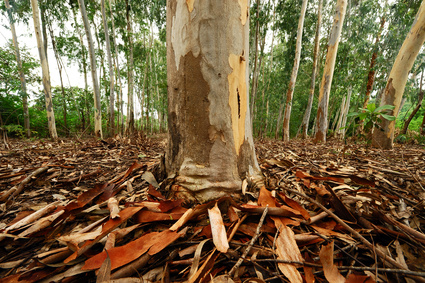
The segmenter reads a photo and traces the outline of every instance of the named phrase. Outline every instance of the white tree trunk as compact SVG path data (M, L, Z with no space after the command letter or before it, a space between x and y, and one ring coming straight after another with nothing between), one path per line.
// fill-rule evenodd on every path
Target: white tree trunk
M306 110L300 127L302 132L303 139L306 139L308 135L308 127L310 119L313 102L316 78L318 61L318 57L320 48L320 37L321 23L322 15L323 1L319 0L318 7L318 16L315 37L315 42L313 54L313 64L309 96Z
M42 70L43 84L45 96L45 100L47 116L48 120L48 126L51 138L55 140L58 138L56 129L55 118L52 100L50 78L49 67L46 58L46 54L42 40L41 35L40 22L40 18L38 4L37 0L31 0L31 3L33 14L34 27L40 59Z
M249 27L249 2L229 0L217 1L210 0L198 1L171 0L167 2L167 57L169 112L169 142L166 154L166 169L169 178L174 178L172 189L177 196L196 200L201 202L234 193L240 193L243 179L261 180L259 167L256 158L253 141L249 107L248 83Z
M328 45L328 50L320 89L317 115L316 122L316 129L315 142L326 142L326 135L328 128L328 115L329 97L333 76L335 64L339 41L345 16L347 4L347 0L338 0L335 9L334 21Z
M392 105L396 107L387 114L398 116L402 99L409 73L417 56L425 41L425 1L423 1L420 7L413 24L397 56L388 79L387 84L382 97L380 105ZM386 149L390 149L393 147L393 143L395 127L395 121L389 121L383 118L379 128L374 128L372 136L372 146Z
M89 47L89 51L91 66L91 72L93 84L94 96L94 110L95 132L95 136L98 137L103 138L102 126L101 115L100 92L97 74L96 61L91 31L87 16L84 0L78 0L79 5L84 25L88 43Z
M16 33L15 28L12 12L10 7L9 0L5 0L5 5L9 19L13 42L15 50L15 54L18 67L21 85L22 91L23 115L24 113L24 127L27 139L31 136L30 123L28 105L27 97L26 80L24 72L22 67L22 63L20 55L20 50Z
M307 0L303 0L298 24L296 46L294 63L288 88L286 95L286 105L284 114L283 125L283 141L289 141L290 137L290 119L292 106L292 102L298 71L301 53L302 43L302 39L303 29L305 14L307 6Z

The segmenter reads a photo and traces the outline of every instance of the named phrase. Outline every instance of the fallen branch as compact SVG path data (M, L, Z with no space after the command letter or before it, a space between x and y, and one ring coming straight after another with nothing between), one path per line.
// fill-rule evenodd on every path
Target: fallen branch
M2 202L4 202L9 199L14 197L22 192L26 184L30 182L32 178L48 170L49 166L44 166L46 167L41 167L34 171L19 184L13 187L6 192L1 195L0 200Z
M249 252L260 235L261 233L261 231L260 231L268 211L268 205L264 210L264 211L259 222L257 226L256 232L254 236L251 240L248 246L245 250L244 252L237 262L230 271L229 274L230 277L233 277L240 266L245 259Z

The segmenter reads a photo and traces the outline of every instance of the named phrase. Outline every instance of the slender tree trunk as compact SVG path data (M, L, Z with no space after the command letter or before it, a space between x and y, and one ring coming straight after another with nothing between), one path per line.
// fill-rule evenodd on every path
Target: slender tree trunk
M133 53L133 40L132 29L131 16L130 12L131 8L127 0L126 1L126 16L127 22L128 44L129 48L128 71L128 100L126 128L126 134L130 134L134 132L134 103L133 92L134 88L133 84L134 80L134 72L133 68L134 64Z
M336 136L340 139L344 139L346 131L345 127L346 125L347 117L350 105L351 98L352 92L352 88L353 87L349 86L347 91L347 95L348 96L344 97L345 102L342 105L340 118L338 122L337 126L335 130Z
M27 100L28 96L26 86L26 80L22 65L20 54L20 50L16 33L13 16L9 2L9 0L5 0L5 7L6 7L10 25L15 52L16 59L18 67L21 85L22 91L22 99L24 119L24 127L27 139L31 136L30 123L28 104Z
M420 127L420 131L421 135L425 135L425 113Z
M302 5L301 11L298 24L296 45L295 58L291 76L286 95L286 105L284 114L283 127L283 141L289 141L290 137L290 119L292 106L292 102L298 71L300 60L302 45L302 37L303 29L305 14L307 6L307 0L303 0Z
M62 70L62 66L60 60L59 55L57 51L55 39L52 27L51 26L51 25L46 24L49 26L49 30L51 38L53 50L54 50L55 58L57 63L60 79L61 87L61 91L63 103L62 108L63 106L63 115L65 132L68 137L69 134L69 130L67 122L67 104L66 106L67 101L63 82Z
M44 1L46 0L40 0L39 5L40 14L41 24L41 28L43 37L42 37L45 54L46 59L48 63L48 53L47 55L48 47L48 42L47 33L46 20L45 5Z
M311 113L314 98L315 84L317 72L318 58L320 47L320 35L322 15L323 1L319 0L318 7L318 17L317 21L315 37L315 41L313 55L313 65L311 79L309 95L307 106L303 118L302 122L300 127L302 132L302 138L305 139L308 137L308 129Z
M328 122L328 115L329 97L332 81L338 47L339 41L344 20L346 11L347 4L347 0L338 0L335 9L334 21L331 32L328 45L328 50L320 89L319 98L318 109L317 113L316 126L317 131L315 137L315 142L326 142L326 137Z
M425 40L425 2L422 2L413 24L397 56L388 79L386 87L381 100L381 105L393 105L396 107L388 114L397 116L400 108L400 104L404 91L405 85L407 81L409 72L411 69L419 51L423 45ZM390 121L383 119L379 126L374 128L372 135L372 145L375 147L379 147L385 149L390 149L393 147L393 143L395 127L395 121Z
M50 135L53 140L57 140L58 136L57 135L55 120L53 105L52 100L49 69L48 63L46 59L46 52L45 52L41 37L40 21L39 19L40 15L37 0L31 0L31 4L33 13L34 26L37 43L42 69L43 85L45 94L46 112L47 112L48 124Z
M119 92L117 92L118 112L118 118L117 125L120 130L121 135L123 132L123 110L122 91L122 87L120 69L119 64L118 53L119 51L117 47L115 31L114 17L112 9L112 0L109 1L112 29L113 47L115 51L115 59L114 61L118 80L119 88Z
M403 128L401 132L402 134L406 134L410 123L416 114L419 110L421 108L424 95L424 93L422 89L423 75L424 72L422 70L421 75L420 84L420 88L418 98L418 102L416 106L411 113L408 118L405 122Z
M167 62L169 110L169 142L166 154L166 170L169 178L174 178L172 189L177 197L183 197L201 202L240 192L243 179L259 180L260 172L255 156L249 107L249 69L249 24L248 20L249 6L247 2L230 0L218 1L208 0L191 2L171 0L167 2ZM227 34L233 34L232 42L228 40ZM196 18L192 15L196 10Z
M256 0L256 24L255 29L254 48L255 52L254 53L254 63L252 79L251 88L251 103L250 108L251 112L251 116L253 120L252 122L254 122L254 111L256 95L257 90L258 74L258 57L259 51L258 44L260 33L259 35L260 30L259 25L260 21L259 17L260 5L260 0Z
M88 43L89 47L90 60L91 64L91 71L93 83L94 97L94 110L95 132L95 136L98 137L103 138L102 126L101 115L100 92L97 74L96 65L96 59L94 50L94 46L91 32L90 27L87 16L84 0L78 0L83 21L86 33Z
M110 92L109 99L110 97L109 103L110 101L109 110L109 135L112 136L115 134L115 120L114 99L115 93L114 88L115 84L114 83L114 73L112 61L111 50L109 35L108 25L107 22L105 8L105 0L101 0L102 17L103 21L104 30L105 34L106 48L108 60L109 69L110 85Z

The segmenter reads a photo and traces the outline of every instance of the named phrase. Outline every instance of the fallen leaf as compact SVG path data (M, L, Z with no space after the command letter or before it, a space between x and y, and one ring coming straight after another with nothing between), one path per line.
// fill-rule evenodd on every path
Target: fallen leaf
M334 283L344 283L346 279L342 276L333 261L334 246L334 242L332 241L327 245L323 245L321 249L319 254L320 260L323 266L325 276L328 281Z

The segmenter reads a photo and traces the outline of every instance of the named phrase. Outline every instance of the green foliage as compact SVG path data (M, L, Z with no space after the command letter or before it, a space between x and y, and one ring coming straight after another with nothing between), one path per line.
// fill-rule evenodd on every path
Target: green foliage
M388 110L393 110L395 107L391 105L385 105L378 107L376 107L375 103L369 103L365 109L360 109L359 108L360 112L353 112L348 114L348 117L352 117L356 118L363 123L365 133L370 134L375 127L380 128L379 122L380 123L382 122L382 118L390 121L394 121L397 117L387 114ZM358 126L359 124L355 125Z

